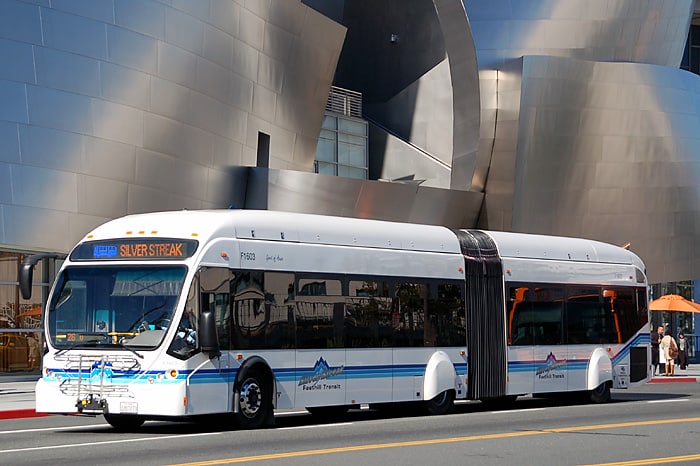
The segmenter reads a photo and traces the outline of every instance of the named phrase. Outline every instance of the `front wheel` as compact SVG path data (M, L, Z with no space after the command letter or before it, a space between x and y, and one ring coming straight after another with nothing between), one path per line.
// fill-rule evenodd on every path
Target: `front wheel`
M587 392L589 401L598 404L603 403L607 403L611 398L610 382L604 382L594 389Z
M242 381L237 392L238 399L239 411L235 416L237 425L242 428L247 429L254 429L263 426L267 420L272 408L271 405L270 388L268 387L262 374L259 370L252 370L243 375Z
M129 415L115 414L105 413L104 416L105 420L115 429L121 431L132 431L137 429L144 423L144 419L138 416L134 415Z
M454 406L455 394L455 390L446 390L427 402L425 402L425 407L429 414L435 415L439 415L446 414L452 411Z

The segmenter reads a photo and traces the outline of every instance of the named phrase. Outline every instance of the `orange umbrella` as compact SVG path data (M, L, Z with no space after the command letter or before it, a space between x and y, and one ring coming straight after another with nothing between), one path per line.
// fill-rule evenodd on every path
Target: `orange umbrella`
M649 303L649 308L651 311L688 312L700 313L700 304L695 303L679 295L669 294L654 300Z
M42 314L42 310L41 306L36 306L16 316L17 318L29 316L39 316Z

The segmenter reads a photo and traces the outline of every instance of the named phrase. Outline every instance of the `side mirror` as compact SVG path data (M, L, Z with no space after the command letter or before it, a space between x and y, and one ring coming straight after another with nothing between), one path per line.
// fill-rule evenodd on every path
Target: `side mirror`
M220 350L218 342L218 337L217 333L215 315L213 310L205 310L201 312L199 322L199 339L202 352L208 353L209 357L212 358L220 356Z
M62 256L55 254L34 254L26 257L21 264L18 275L20 291L23 299L27 300L31 298L33 275L33 271L36 264L41 260L47 258L58 258Z

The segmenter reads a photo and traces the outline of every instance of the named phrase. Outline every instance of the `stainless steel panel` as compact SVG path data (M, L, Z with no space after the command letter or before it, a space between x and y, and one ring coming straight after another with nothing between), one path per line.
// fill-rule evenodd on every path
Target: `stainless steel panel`
M139 147L143 147L143 112L137 109L128 106L97 99L92 99L91 104L91 112L87 114L92 116L92 123L94 127L91 133L95 136L110 140L134 145Z
M20 145L22 149L22 163L32 166L60 169L76 172L81 170L81 156L82 136L75 133L34 126L19 125Z
M18 131L17 124L3 121L0 121L0 161L7 162L11 162L15 163L20 161Z
M128 184L126 183L103 178L84 175L78 175L77 185L78 205L78 211L84 214L116 218L127 214L126 205L127 207Z
M100 63L101 91L101 96L105 99L113 102L125 104L143 110L149 110L151 106L150 98L151 94L151 76L145 73L126 67L106 62Z
M33 244L40 250L57 251L68 251L71 247L67 238L71 235L65 234L55 234L55 232L70 232L72 216L64 211L52 210L48 208L43 208L13 205L5 204L2 209L2 213L4 244ZM50 234L46 233L46 225L50 225Z
M115 22L119 26L159 39L165 39L165 14L166 6L154 0L114 0Z
M54 9L70 13L81 16L85 16L105 23L114 23L114 0L52 0L49 2L48 0L44 3L51 5Z
M48 8L42 8L41 18L42 22L43 44L48 47L71 52L95 58L105 59L107 55L105 24L101 22Z
M7 163L0 162L0 203L4 204L8 204L12 203L12 194L11 185L12 187L11 165Z
M590 62L551 57L525 57L522 78L523 105L520 116L513 199L513 230L589 237L617 244L631 242L633 250L645 260L650 282L683 280L694 276L700 253L693 245L696 241L695 219L700 215L700 192L696 184L700 174L700 119L689 109L700 109L700 80L687 72L646 65ZM655 109L648 108L651 102L656 102Z
M238 186L245 186L245 191L239 189L236 193L235 206L249 208L267 208L274 210L290 211L431 224L438 224L456 228L462 225L476 223L476 214L483 197L481 193L457 191L375 181L367 181L283 170L272 170L240 167L236 169Z
M231 92L231 80L229 76L229 72L223 67L199 56L196 61L196 73L194 89L215 99L218 101L227 103Z
M12 169L12 179L13 203L18 206L25 206L49 209L67 212L77 212L77 174L59 170L34 167L27 165L14 165ZM51 232L62 231L51 228Z
M131 145L116 142L94 137L83 136L83 143L81 172L86 174L113 180L127 182L135 182L135 170L136 158L135 147ZM64 154L60 156L56 155L59 160L64 157L68 156L68 154Z
M10 39L16 41L40 45L43 43L41 23L40 8L32 5L15 1L4 1L0 3L0 37Z
M90 135L93 131L93 123L91 107L91 97L40 87L28 85L25 106L29 114L29 123L36 125ZM0 95L3 90L0 86Z
M695 0L652 0L648 1L630 0L574 0L566 1L534 0L526 2L496 1L463 1L470 22L477 51L477 59L480 69L501 69L509 61L521 56L534 55L564 56L589 60L648 63L677 68L680 64Z
M233 44L230 35L221 30L209 25L203 25L203 44L202 57L215 63L223 67L229 67L231 64Z
M0 66L0 79L4 79L12 81L30 82L33 83L35 79L34 63L32 59L32 45L9 40L0 39L0 63L11 63L13 66Z
M192 53L164 42L158 42L157 57L157 74L161 77L190 88L194 88L196 75L196 55Z
M83 56L42 47L35 47L34 51L36 71L36 81L39 86L57 89L93 96L100 96L100 65L98 60Z
M22 122L26 123L28 119L27 113L26 86L20 83L8 81L0 80L0 102L3 102L0 106L0 120L15 122Z
M168 8L165 12L165 41L179 47L197 54L201 54L203 49L204 23L200 21L196 21L191 15L173 8ZM233 23L229 19L224 23Z
M159 44L163 44L155 39L132 31L109 25L106 25L108 61L114 63L139 70L150 74L154 74L158 73L167 75L169 68L162 70L158 67L171 64L167 57L159 58ZM187 70L182 69L181 71L184 76L188 76ZM171 49L166 49L161 53L168 53ZM178 79L172 79L174 82Z
M186 121L189 109L188 104L190 89L186 87L155 76L150 76L150 108L153 113L175 119L179 121Z

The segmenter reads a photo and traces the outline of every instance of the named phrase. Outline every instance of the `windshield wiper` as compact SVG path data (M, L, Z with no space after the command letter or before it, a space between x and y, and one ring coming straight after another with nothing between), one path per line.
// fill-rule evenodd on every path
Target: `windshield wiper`
M99 346L97 345L102 343L96 340L91 340L91 341L75 343L67 347L59 349L56 353L55 356L59 356L67 351L68 351L81 347L90 347Z
M120 342L116 342L118 343L113 343L112 345L118 346L131 352L139 358L142 359L145 357L139 353L135 350L127 346Z
M144 356L140 354L135 350L119 342L115 343L102 343L96 340L91 340L91 341L75 343L69 346L58 350L55 355L56 357L61 355L68 351L75 349L80 348L86 347L91 348L99 346L103 346L107 348L112 348L116 346L120 348L125 349L131 352L142 360Z

